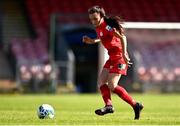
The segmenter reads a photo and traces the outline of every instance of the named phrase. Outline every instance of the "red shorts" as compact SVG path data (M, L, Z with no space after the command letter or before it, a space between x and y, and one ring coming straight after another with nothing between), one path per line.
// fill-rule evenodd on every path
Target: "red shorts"
M108 59L105 64L103 68L105 68L109 69L109 73L117 73L123 75L127 75L127 73L128 65L121 59L112 60Z

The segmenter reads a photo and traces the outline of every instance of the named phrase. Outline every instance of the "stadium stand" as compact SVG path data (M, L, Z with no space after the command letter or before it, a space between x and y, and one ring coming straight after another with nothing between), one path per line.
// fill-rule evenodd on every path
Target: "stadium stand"
M138 49L142 55L142 63L138 70L139 74L146 75L147 73L149 77L148 78L152 80L161 81L164 79L170 80L175 80L175 77L178 77L179 72L179 63L174 60L175 58L178 62L179 58L179 50L180 46L179 42L168 41L168 42L159 42L149 44L149 43L144 46L140 45ZM168 76L169 72L171 74L172 72L172 75ZM141 79L145 79L147 78L143 78ZM143 77L142 75L141 77Z
M76 0L70 1L72 0L60 0L62 1L56 0L27 0L26 3L28 10L30 16L34 27L37 28L39 27L48 28L49 24L49 22L50 14L59 12L62 13L71 13L72 11L75 13L86 13L88 8L94 5L99 5L104 7L108 13L115 15L119 15L123 17L126 21L131 21L135 22L139 21L156 22L176 22L180 21L180 16L179 12L180 4L178 0L152 0L148 1L140 0L132 1L134 0L125 0L117 1L119 0L114 0L111 2L107 1L109 0L104 0L102 3L101 0L92 0L90 1Z

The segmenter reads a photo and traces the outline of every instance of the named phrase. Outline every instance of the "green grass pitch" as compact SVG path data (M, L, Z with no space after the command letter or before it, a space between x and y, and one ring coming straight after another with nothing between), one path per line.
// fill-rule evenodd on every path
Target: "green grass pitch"
M134 114L130 106L126 103L121 100L118 96L114 95L112 97L113 102L115 109L115 113L103 116L99 116L95 115L94 110L100 107L104 106L100 94L72 94L70 95L66 94L64 95L0 95L0 125L180 125L180 95L176 94L169 94L171 95L165 94L161 95L157 94L152 95L148 94L132 94L133 97L139 101L142 101L145 107L142 113L140 120L133 120ZM50 104L54 107L56 115L54 119L47 119L43 120L39 119L36 114L36 110L40 104L44 103Z

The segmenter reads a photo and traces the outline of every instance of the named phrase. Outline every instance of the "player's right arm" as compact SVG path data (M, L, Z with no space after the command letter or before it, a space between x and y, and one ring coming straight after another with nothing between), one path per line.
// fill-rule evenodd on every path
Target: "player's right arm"
M100 39L93 39L87 36L83 36L82 41L87 44L92 44L97 43L101 41Z

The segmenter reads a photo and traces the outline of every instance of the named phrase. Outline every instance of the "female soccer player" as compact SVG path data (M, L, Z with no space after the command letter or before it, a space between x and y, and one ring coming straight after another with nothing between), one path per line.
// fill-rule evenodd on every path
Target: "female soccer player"
M126 37L123 32L123 29L121 25L122 24L121 20L119 16L109 17L107 17L103 8L99 6L94 6L88 10L89 16L91 23L95 26L98 38L97 39L93 39L87 36L83 36L83 42L89 44L93 44L98 42L102 42L102 43L107 50L108 50L109 58L106 62L99 77L98 82L98 86L105 104L105 107L95 110L96 115L103 115L114 112L114 109L112 105L111 96L111 91L116 94L126 102L131 105L134 111L135 115L134 119L139 119L141 110L143 109L143 105L142 104L135 101L127 92L124 88L118 85L118 82L121 77L121 75L126 75L127 71L128 65L130 65L130 59L127 52L127 44Z

